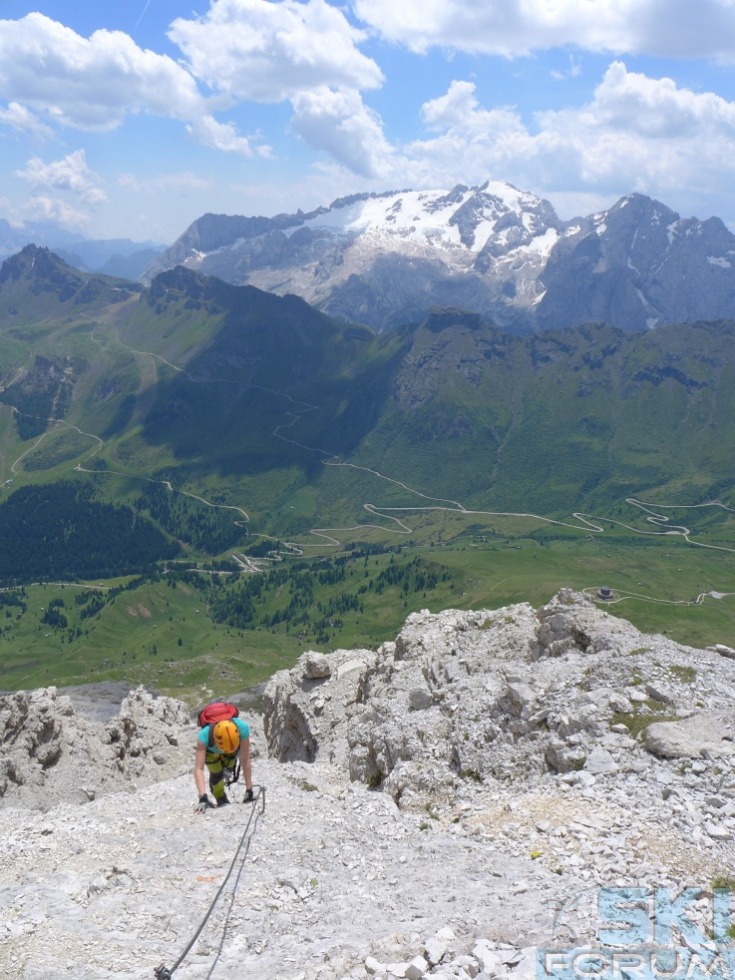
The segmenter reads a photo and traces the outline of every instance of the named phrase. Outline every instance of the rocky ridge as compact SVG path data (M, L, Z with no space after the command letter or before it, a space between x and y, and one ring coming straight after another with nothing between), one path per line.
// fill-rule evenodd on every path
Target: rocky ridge
M191 769L195 728L185 706L140 690L129 693L115 718L94 721L75 707L74 696L48 690L0 698L11 767L5 767L0 812L0 968L11 978L150 977L158 963L172 965L190 941L220 887L224 889L204 932L174 973L177 978L232 976L289 980L464 978L526 980L536 976L537 949L593 941L598 923L594 889L602 885L702 889L695 911L704 927L712 883L733 867L735 828L735 652L726 646L700 651L641 633L582 594L562 591L538 611L524 603L498 610L412 614L395 641L378 649L303 654L293 670L277 673L266 688L264 719L253 718L254 777L266 791L254 808L239 803L243 791L232 789L233 806L197 815Z

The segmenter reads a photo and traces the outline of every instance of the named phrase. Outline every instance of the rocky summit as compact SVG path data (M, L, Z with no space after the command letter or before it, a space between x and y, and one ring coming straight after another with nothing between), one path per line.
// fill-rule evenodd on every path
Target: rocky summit
M563 590L539 610L524 603L501 609L412 614L395 640L375 650L306 651L291 670L278 672L264 689L262 717L242 711L251 725L256 803L242 803L244 786L229 789L232 805L198 814L192 773L196 723L187 706L141 689L119 693L115 712L100 711L95 688L10 693L0 698L4 740L0 771L0 965L3 976L33 980L167 977L284 980L420 980L424 978L522 980L550 975L571 949L607 949L603 895L626 895L651 922L668 895L667 942L655 933L659 945L691 957L715 955L732 878L735 849L735 651L726 645L698 651L637 630L595 598Z

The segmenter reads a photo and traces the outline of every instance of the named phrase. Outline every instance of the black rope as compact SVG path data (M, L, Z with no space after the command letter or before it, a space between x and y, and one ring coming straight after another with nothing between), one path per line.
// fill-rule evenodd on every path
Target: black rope
M229 880L247 837L254 817L253 834L257 825L257 818L264 813L266 799L265 786L259 786L253 798L253 807L227 873L201 923L181 955L171 968L167 968L163 963L153 971L156 980L171 980L175 972L191 950L202 932ZM242 856L242 863L244 862L249 846L249 839ZM256 804L261 798L261 805L259 810L256 809ZM237 878L238 883L242 870L242 864ZM224 934L218 955L221 953Z

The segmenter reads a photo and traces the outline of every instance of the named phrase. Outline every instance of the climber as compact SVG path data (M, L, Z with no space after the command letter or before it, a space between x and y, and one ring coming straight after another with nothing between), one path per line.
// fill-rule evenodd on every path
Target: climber
M199 801L197 811L202 812L214 806L205 790L204 771L205 765L209 772L209 786L217 807L230 803L226 793L225 778L227 776L227 786L235 783L238 777L237 768L238 754L246 789L246 793L243 802L253 801L253 792L250 754L249 725L238 717L220 721L212 725L205 725L200 731L197 738L194 775Z

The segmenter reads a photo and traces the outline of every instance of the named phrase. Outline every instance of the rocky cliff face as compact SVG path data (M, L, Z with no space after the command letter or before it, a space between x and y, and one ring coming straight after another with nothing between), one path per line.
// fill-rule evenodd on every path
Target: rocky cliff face
M304 654L293 669L274 675L266 690L263 722L253 717L254 778L262 791L255 809L240 803L243 789L231 790L232 806L197 815L191 767L196 730L185 707L142 691L131 692L116 717L98 722L81 713L75 697L49 690L0 698L15 775L6 768L0 815L0 897L5 929L0 935L0 963L5 975L31 980L71 976L149 977L160 962L172 967L206 917L206 928L175 970L177 978L232 976L278 980L532 979L538 950L596 943L600 920L595 895L601 885L697 891L690 911L695 927L708 930L713 882L726 880L735 859L735 712L735 651L726 646L698 651L638 631L585 596L563 591L539 611L522 604L499 610L413 614L395 641L378 649Z
M719 219L684 219L660 203L637 193L622 199L609 210L567 222L561 221L548 202L501 182L489 182L479 187L456 186L451 190L355 195L311 212L265 218L206 215L193 224L148 271L147 279L179 263L236 284L251 284L279 294L295 293L328 314L382 329L426 317L433 307L454 307L478 313L501 327L524 333L601 320L625 330L643 330L667 323L735 317L735 238Z
M570 224L555 247L540 278L545 290L538 308L537 325L542 329L601 320L628 330L645 330L668 323L732 318L735 289L735 239L719 219L681 219L677 213L643 195L635 194L620 200L612 209Z

